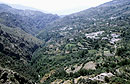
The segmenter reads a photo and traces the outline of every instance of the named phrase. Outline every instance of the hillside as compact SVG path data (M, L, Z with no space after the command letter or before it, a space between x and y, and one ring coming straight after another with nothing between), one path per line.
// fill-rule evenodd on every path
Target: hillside
M27 81L37 78L36 73L34 68L29 65L29 63L31 60L33 52L40 47L43 43L43 42L35 37L34 37L30 34L27 33L19 28L14 28L8 27L4 25L0 24L0 67L8 69L13 71L19 73L20 77L23 76L23 77L25 76L26 77L25 80L29 80ZM1 74L0 72L0 75L1 77L3 72L4 74L4 69ZM9 73L8 72L6 73L10 74L13 72ZM2 78L1 80L0 78L0 84L1 82ZM16 84L20 84L22 83L18 83ZM10 77L9 75L8 79ZM21 79L24 80L24 79L25 78ZM7 81L4 82L7 83ZM30 76L33 75L35 76ZM29 84L28 82L27 84Z
M0 4L0 84L130 84L130 0L113 0L113 1L76 13L60 18L56 15L43 13L39 11L25 10L21 10L15 9L9 6L4 4Z
M9 84L34 84L32 82L28 80L24 77L19 74L18 73L8 69L2 68L0 66L0 84L6 84L4 83Z
M64 84L102 84L106 83L111 84L115 84L119 83L120 84L124 83L125 84L129 84L130 80L129 68L130 68L129 64L130 62L129 42L130 42L129 38L130 24L130 16L129 18L130 12L130 1L128 0L113 0L113 1L103 4L97 7L92 8L73 14L57 20L47 25L48 26L42 30L37 36L38 38L43 40L45 43L42 48L35 52L32 59L32 65L38 70L36 70L39 74L40 75L39 80L41 83L48 84L48 83L57 84L63 83Z
M114 0L111 2L106 3L108 4L103 4L97 7L88 9L88 10L81 11L81 12L66 16L66 17L59 19L55 21L50 24L44 29L43 28L43 32L39 33L38 38L44 39L46 31L53 32L58 34L64 30L64 31L71 30L75 30L75 31L79 29L79 30L84 29L90 28L94 28L94 27L98 29L102 25L100 25L101 23L99 22L106 23L108 19L109 21L122 16L128 15L130 11L129 10L129 0L123 0L125 1L119 0ZM48 35L51 37L49 34ZM44 32L45 30L45 34Z
M32 34L32 35L36 35L42 28L43 30L45 26L49 23L50 23L55 20L59 18L59 16L57 15L43 13L39 11L25 10L20 10L16 9L4 4L0 4L0 23L1 23L9 27L13 27L14 28L18 27L20 28L26 32Z
M22 30L18 28L10 28L6 26L0 24L0 33L1 31L0 35L1 51L7 55L8 55L9 52L9 55L11 50L12 56L14 52L15 54L14 53L15 57L17 55L22 55L19 57L23 56L31 56L31 55L35 50L36 49L42 44L42 41L36 38L29 34L28 34ZM3 45L3 49L2 47ZM32 57L28 57L30 58Z

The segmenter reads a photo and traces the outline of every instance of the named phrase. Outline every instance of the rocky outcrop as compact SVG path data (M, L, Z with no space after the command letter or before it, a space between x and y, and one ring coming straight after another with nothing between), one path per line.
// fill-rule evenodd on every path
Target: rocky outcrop
M67 66L65 69L67 73L73 73L77 72L82 69L89 70L96 70L96 63L93 62L93 61L89 61L91 62L88 62L84 64L77 65L77 64L73 66L72 65L71 66L67 68ZM72 68L72 66L73 67L73 71Z
M110 72L108 73L100 73L102 74L95 76L97 77L89 78L91 80L104 81L105 81L105 77L111 78L109 77L115 76Z

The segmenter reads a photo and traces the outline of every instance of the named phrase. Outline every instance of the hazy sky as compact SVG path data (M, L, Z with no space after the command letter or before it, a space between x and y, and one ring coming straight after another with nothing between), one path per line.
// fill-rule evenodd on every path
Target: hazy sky
M109 1L113 1L111 0L0 0L0 2L2 2L12 4L18 4L31 7L46 11L50 13L62 15L70 14L76 12L87 9L88 8L96 6L104 3Z

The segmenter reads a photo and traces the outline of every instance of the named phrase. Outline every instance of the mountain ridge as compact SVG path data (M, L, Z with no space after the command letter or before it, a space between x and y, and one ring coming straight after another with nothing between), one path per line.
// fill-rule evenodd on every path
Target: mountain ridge
M58 19L59 17L58 15L48 14L38 11L26 10L21 10L15 9L7 5L1 4L2 5L6 6L5 8L4 6L4 10L1 6L0 11L1 14L4 13L6 14L3 14L8 16L5 17L1 15L1 17L3 20L2 20L1 19L1 23L5 23L3 22L2 21L9 22L7 23L12 25L9 25L10 28L11 26L15 27L18 27L24 29L24 31L33 35L35 35L49 23L53 21L54 20ZM13 21L8 21L7 19L11 20ZM9 26L7 24L3 24L7 26Z
M9 70L10 71L19 73L19 75L21 82L25 80L29 81L33 81L34 83L49 84L105 84L103 83L112 84L129 84L130 82L130 51L130 0L113 0L113 1L76 13L60 18L54 15L47 15L40 12L32 11L24 11L12 9L7 10L1 9L0 16L0 66L2 67L2 71L0 68L0 84L3 79L3 71L4 71L10 74ZM10 77L13 77L17 83L17 81L14 74L4 77L8 80L13 83ZM32 32L40 28L39 32ZM26 31L33 29L34 27L33 31ZM23 80L21 80L22 76Z

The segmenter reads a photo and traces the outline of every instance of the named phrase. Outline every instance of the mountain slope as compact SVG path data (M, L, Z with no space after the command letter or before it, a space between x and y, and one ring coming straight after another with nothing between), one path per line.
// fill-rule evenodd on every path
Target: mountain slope
M64 30L65 26L67 28L66 30L70 28L71 29L72 27L75 31L76 30L84 28L87 28L94 27L94 23L97 28L96 23L98 21L106 22L105 21L105 19L109 19L116 18L120 17L121 15L125 15L129 14L129 9L130 5L129 0L114 0L111 2L106 3L108 4L104 4L94 8L91 8L87 10L81 11L81 12L70 15L58 20L53 22L46 27L45 29L45 30L43 28L43 32L44 30L45 32L47 28L48 29L47 31L51 32L61 32L59 31ZM42 32L37 36L42 39L44 37L44 34ZM99 24L98 22L97 25ZM42 36L43 34L43 37Z
M45 84L105 84L129 84L130 82L130 32L130 0L113 0L113 1L103 4L97 7L92 8L58 19L60 17L53 15L49 14L45 14L37 11L24 10L20 10L14 9L9 6L3 5L5 4L0 5L0 49L0 83L9 83L9 82L21 84L25 83L29 84L35 82ZM37 38L33 36L32 35L38 35Z
M26 82L30 80L34 81L37 77L37 74L34 68L29 65L29 63L32 57L33 52L40 47L43 43L43 42L35 37L34 37L30 34L27 33L19 28L14 28L8 27L2 24L0 24L0 67L2 67L13 71L19 73L18 77L19 76L20 77L19 82L21 79L21 82ZM11 73L7 71L7 72L9 75L9 80L10 80L10 75L14 75L11 71ZM1 77L0 82L0 84L3 79ZM16 83L17 83L18 79L15 81L14 82ZM0 72L1 76L4 71L3 69L2 73L1 74ZM4 83L8 83L9 81L4 81L6 82ZM29 83L23 83L26 84L31 84ZM24 76L23 78L20 76ZM13 82L14 81L12 81L9 82ZM25 80L24 78L25 76Z
M1 34L0 32L0 39L1 37L0 42L2 47L3 45L3 48L1 48L1 51L7 55L9 54L10 55L18 56L18 58L23 56L27 57L25 56L29 57L28 59L32 58L30 57L35 50L36 49L42 44L42 43L43 42L38 39L29 34L28 34L22 30L17 28L18 29L14 28L10 28L3 25L0 25L1 28L0 29Z
M25 84L34 84L32 82L28 80L24 77L19 74L18 73L8 69L2 68L0 66L0 83L2 84L6 84L4 83L9 84L22 84L20 83Z
M106 83L111 84L122 83L129 84L130 80L129 76L130 76L128 71L130 66L129 65L130 61L129 42L130 42L129 35L130 27L129 29L130 23L130 1L128 0L113 0L113 1L103 4L97 7L91 8L90 9L73 14L57 20L47 25L47 27L37 35L38 38L43 40L46 42L45 43L42 48L35 52L33 57L32 60L32 64L34 68L35 66L38 73L39 73L41 78L40 82L46 84L50 83L55 84L63 83L64 84L69 84L73 83L75 84L75 80L79 82L77 84L100 84ZM103 77L99 78L100 74L103 74ZM108 73L112 75L111 76L107 75ZM92 67L90 66L93 65Z
M4 4L0 4L0 14L1 12L0 16L0 20L1 18L0 23L1 23L7 26L12 27L18 27L24 30L25 32L35 35L49 23L59 18L59 16L50 14L46 14L38 11L26 10L21 10L15 9L9 6Z
M0 73L0 83L6 83L10 82L19 84L30 84L32 83L28 81L36 81L38 78L38 74L34 68L30 64L31 58L32 60L32 55L38 48L42 46L43 42L44 41L42 41L32 35L35 35L49 23L59 18L57 15L47 14L37 11L25 10L21 10L15 9L9 6L4 4L0 4L0 59L0 67L8 69L9 71L6 72L5 70L2 70L2 73ZM2 77L4 71L9 75L7 76ZM19 73L18 74L18 75L13 73L14 72ZM14 81L10 80L13 79L14 79ZM12 72L8 72L10 71L14 71ZM14 78L9 78L12 77ZM15 77L16 76L18 77ZM4 80L5 79L7 80Z

